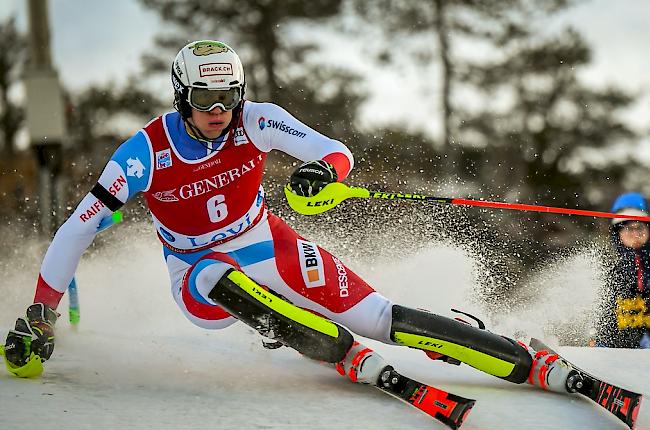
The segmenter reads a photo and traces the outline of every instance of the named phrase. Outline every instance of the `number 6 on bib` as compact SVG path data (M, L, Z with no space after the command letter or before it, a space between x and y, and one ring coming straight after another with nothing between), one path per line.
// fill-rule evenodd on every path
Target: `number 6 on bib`
M225 196L221 194L214 196L207 200L206 204L209 217L211 222L215 223L219 222L223 220L227 217L228 213L227 206L225 202Z

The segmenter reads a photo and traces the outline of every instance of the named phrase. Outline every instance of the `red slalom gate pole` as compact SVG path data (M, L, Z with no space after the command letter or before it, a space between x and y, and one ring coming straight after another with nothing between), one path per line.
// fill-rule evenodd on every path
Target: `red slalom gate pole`
M419 194L397 193L390 193L370 191L370 198L389 200L397 199L427 201L438 203L469 206L503 209L547 213L552 213L574 215L612 219L617 218L621 218L646 222L650 222L650 216L629 215L606 212L556 207L526 204L501 202L455 198L451 198L428 196Z

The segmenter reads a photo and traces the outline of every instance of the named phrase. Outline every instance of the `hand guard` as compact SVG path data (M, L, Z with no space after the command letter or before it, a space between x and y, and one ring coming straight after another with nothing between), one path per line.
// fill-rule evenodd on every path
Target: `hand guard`
M291 174L289 186L294 194L304 197L311 197L315 195L325 187L328 183L336 182L338 178L337 173L333 166L329 163L323 160L313 160L305 163L301 165Z
M46 305L41 303L35 303L28 307L26 313L26 318L19 318L16 320L15 329L9 331L6 341L4 350L6 360L16 367L24 366L29 359L32 353L40 357L42 362L48 360L52 354L54 347L54 327L57 317L57 313Z

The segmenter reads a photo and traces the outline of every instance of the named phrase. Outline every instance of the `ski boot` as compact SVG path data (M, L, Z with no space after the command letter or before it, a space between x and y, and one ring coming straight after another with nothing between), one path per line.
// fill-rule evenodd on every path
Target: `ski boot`
M573 368L574 367L555 352L544 349L536 351L529 346L521 342L517 342L528 351L532 358L532 364L527 382L544 390L562 393L571 393L576 391L582 387L582 379L579 373Z
M357 382L367 384L377 385L381 375L386 368L392 369L384 359L375 351L356 341L355 340L352 346L342 361L336 364L336 368L339 373L344 376L348 376L353 382Z

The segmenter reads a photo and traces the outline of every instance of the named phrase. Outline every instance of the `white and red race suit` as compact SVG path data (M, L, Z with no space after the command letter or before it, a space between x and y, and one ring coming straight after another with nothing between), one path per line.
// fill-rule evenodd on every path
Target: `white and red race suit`
M261 185L266 154L275 148L303 161L324 159L333 165L341 181L345 179L353 166L353 157L346 146L311 129L276 104L245 101L232 123L228 133L211 143L200 141L188 133L178 112L167 113L153 120L118 148L105 167L98 182L123 204L141 191L148 204L169 271L173 296L187 318L200 327L215 329L226 327L237 320L208 298L208 294L228 268L237 268L259 283L282 295L296 305L313 311L342 324L358 334L390 343L391 302L379 294L335 257L312 242L299 236L282 220L268 211L264 204L264 191ZM112 211L90 192L82 200L71 216L58 230L44 258L34 300L55 308L73 277L82 254L92 242L103 220L111 217Z

